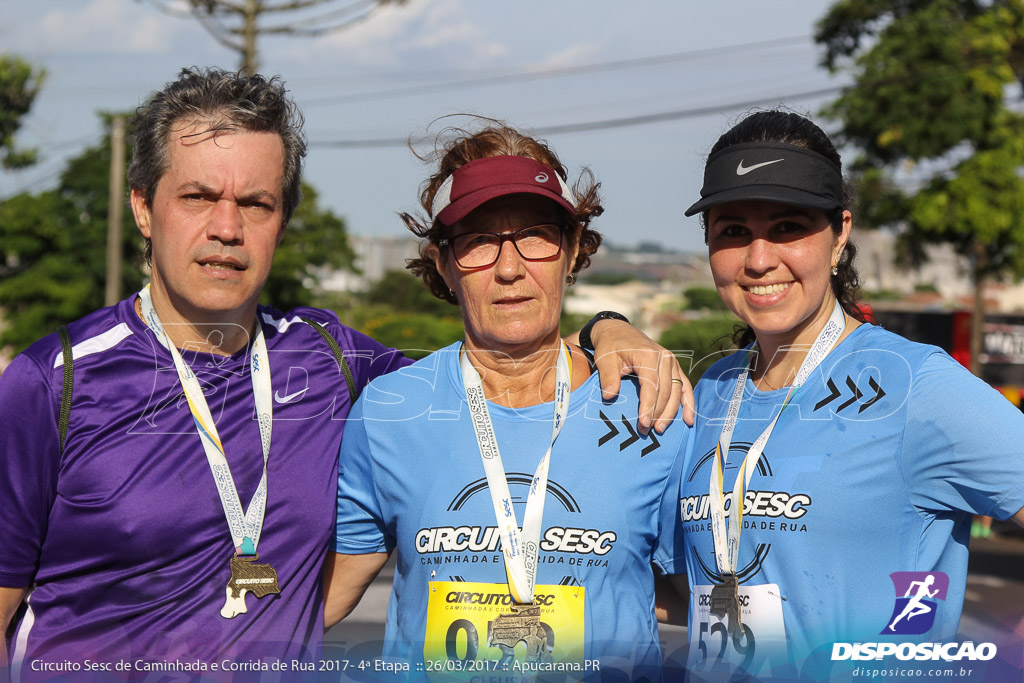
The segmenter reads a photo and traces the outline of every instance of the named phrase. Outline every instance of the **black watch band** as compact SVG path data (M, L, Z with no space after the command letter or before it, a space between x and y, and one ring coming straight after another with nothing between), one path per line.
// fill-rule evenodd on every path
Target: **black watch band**
M628 317L613 311L601 311L593 316L584 326L579 333L579 346L592 357L595 351L591 335L592 327L599 321L609 319L620 320L629 323Z

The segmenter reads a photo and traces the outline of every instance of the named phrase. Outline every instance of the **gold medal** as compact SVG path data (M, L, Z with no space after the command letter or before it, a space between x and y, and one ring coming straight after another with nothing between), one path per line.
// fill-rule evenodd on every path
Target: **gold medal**
M228 619L247 612L245 598L246 592L252 592L259 598L269 594L280 594L277 572L268 564L256 564L259 555L253 556L232 556L230 560L230 579L226 588L226 601L220 612L221 616Z
M540 606L536 604L515 604L511 604L511 612L501 614L491 623L488 638L488 645L497 647L509 656L519 642L526 644L526 661L532 663L544 663L553 661L548 645L547 633L540 621Z

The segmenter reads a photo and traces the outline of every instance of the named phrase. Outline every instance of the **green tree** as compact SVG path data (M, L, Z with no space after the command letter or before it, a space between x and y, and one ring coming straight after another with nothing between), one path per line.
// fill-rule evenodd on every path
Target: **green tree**
M420 279L403 270L389 270L367 290L362 299L365 303L386 305L399 312L426 314L441 317L459 317L459 310L457 306L437 298L430 292Z
M0 53L0 167L9 169L20 168L34 164L37 158L37 151L33 149L20 149L16 146L14 138L31 107L41 87L45 77L45 71L34 67L19 57Z
M419 359L438 349L462 339L464 335L462 320L458 316L458 309L452 307L451 316L440 317L430 314L401 312L384 305L361 305L353 308L345 321L360 331L372 337L381 343L401 350L410 358Z
M105 117L109 132L100 145L90 148L69 162L56 188L33 195L24 193L0 203L0 304L7 325L0 337L0 346L9 346L18 352L36 339L55 330L58 326L104 306L109 169L110 161L109 127L110 117ZM141 287L143 275L138 265L142 239L126 210L122 227L123 253L122 287L125 292Z
M640 279L636 275L627 273L593 272L585 271L580 274L580 282L589 285L596 285L613 286Z
M104 305L107 218L110 157L110 115L103 115L108 130L101 143L69 161L55 188L35 194L23 193L0 203L0 305L7 325L0 335L0 345L19 351L36 339ZM304 184L302 200L275 255L272 275L261 297L283 309L310 304L325 269L350 267L354 259L342 219L318 206L316 190ZM122 292L138 291L145 280L145 270L141 257L143 240L135 225L130 211L125 210L122 225Z
M421 358L429 353L463 338L464 332L459 307L434 297L420 279L405 270L390 270L357 297L358 303L348 312L353 325L366 334L389 346L401 349L411 358Z
M344 220L329 210L319 207L319 193L304 181L302 187L302 199L287 227L283 240L275 253L271 273L261 295L261 302L285 310L297 306L306 306L315 304L315 293L325 274L332 270L354 270L355 254L350 245Z
M922 258L924 244L946 242L969 257L976 292L972 331L972 356L976 373L981 341L984 282L993 277L1024 275L1024 183L1018 171L1024 156L1024 118L1006 105L1009 89L1024 82L1024 0L839 0L817 25L816 41L825 48L823 64L832 71L850 69L854 83L824 113L842 123L840 140L862 151L853 168L859 176L859 224L904 226L900 244L909 260ZM915 168L915 183L898 184L899 170Z
M676 354L688 378L694 385L706 370L732 348L732 337L738 325L736 319L718 316L676 323L664 331L658 341L663 346Z
M684 292L685 304L684 308L688 310L701 310L722 311L726 310L726 306L715 288L701 287L700 286L687 288Z

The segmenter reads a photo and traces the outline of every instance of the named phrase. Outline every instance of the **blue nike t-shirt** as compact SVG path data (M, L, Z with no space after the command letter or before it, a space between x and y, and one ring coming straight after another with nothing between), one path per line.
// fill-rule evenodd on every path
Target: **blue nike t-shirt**
M742 590L761 585L766 599L779 602L761 604L762 617L780 602L789 660L812 679L828 671L835 642L940 641L955 638L964 598L971 514L1006 519L1024 506L1024 414L938 348L915 343L865 323L832 350L784 409L757 465L745 495L737 572ZM684 464L681 503L689 581L697 596L690 606L691 651L700 638L711 653L701 664L710 667L719 637L709 625L699 588L720 583L709 516L709 483L715 450L738 376L747 363L747 353L738 352L714 364L696 386L697 422ZM739 468L750 447L781 408L788 389L760 392L748 378L724 470L724 489L731 492ZM894 619L894 606L914 580L939 579L948 576L948 589L932 598L929 616L902 617L899 629L891 635L881 633ZM930 624L924 633L914 633L927 620Z
M441 652L451 658L470 658L463 641L476 635L476 659L497 660L503 652L488 645L492 623L469 624L473 613L460 621L459 606L482 610L496 601L507 603L508 590L492 502L466 403L459 365L459 343L369 385L351 414L341 451L336 551L357 554L397 549L397 568L387 615L384 655L405 662L423 662L426 641L451 640ZM630 674L657 677L662 663L655 620L652 562L667 574L682 570L678 507L679 474L688 427L678 419L664 434L636 434L637 384L624 381L622 396L615 402L603 402L596 374L571 393L568 418L552 450L540 545L537 594L557 607L563 600L577 604L573 637L583 637L585 659L600 659L603 672L617 668ZM531 477L551 439L552 403L514 409L488 403L517 519L521 525ZM463 582L490 584L484 591L459 589Z

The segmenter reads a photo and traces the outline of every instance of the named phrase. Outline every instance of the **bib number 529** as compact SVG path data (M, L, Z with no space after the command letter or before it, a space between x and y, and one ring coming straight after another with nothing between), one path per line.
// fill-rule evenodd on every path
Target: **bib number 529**
M740 668L747 669L753 660L756 646L754 634L746 624L741 624L741 632L730 638L724 623L717 621L713 623L701 622L699 628L698 642L699 658L694 667L700 669L708 668L709 651L707 646L717 640L718 649L712 667L721 662L725 656L727 647L731 646L744 659L739 664Z

